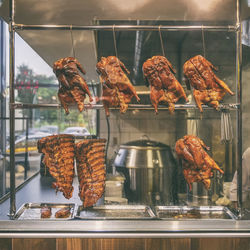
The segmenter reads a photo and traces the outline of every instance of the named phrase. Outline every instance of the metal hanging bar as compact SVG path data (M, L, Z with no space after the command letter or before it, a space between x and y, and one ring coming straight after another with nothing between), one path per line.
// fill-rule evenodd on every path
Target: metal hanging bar
M177 31L180 30L190 30L190 31L203 29L209 31L224 31L235 32L238 28L238 26L230 25L222 25L218 26L212 25L162 25L161 30ZM13 29L20 30L67 30L71 29L71 25L31 25L19 24L15 24ZM116 25L116 30L131 31L143 30L152 31L156 31L159 29L159 25ZM103 30L112 31L113 29L113 25L72 25L72 30Z
M158 28L160 40L161 46L162 54L165 58L165 53L163 41L161 31L161 25L159 25L159 30Z
M33 108L31 109L50 108L58 108L63 107L59 104L37 104L19 103L15 103L13 106L14 109L28 109ZM129 104L127 109L133 109L150 110L154 110L154 107L150 104ZM175 104L175 110L198 109L196 104ZM235 103L235 104L230 103L232 104L220 104L219 107L221 109L237 110L238 109L240 105ZM103 109L103 105L101 104L85 104L84 108L89 109ZM215 109L206 105L202 105L203 109L207 109L212 110ZM160 104L159 109L164 110L168 110L168 106L161 106ZM119 109L119 107L117 108L112 108L111 106L111 109Z
M236 118L237 122L236 127L237 150L236 156L237 178L237 200L238 206L239 218L241 218L243 213L242 208L242 201L243 203L242 196L242 105L240 105L238 111L237 109ZM236 101L241 104L242 104L242 46L241 37L242 33L241 26L241 7L240 0L236 0L236 26L238 27L236 35L236 90Z
M115 25L114 24L112 29L113 35L113 40L115 52L116 57L118 58L117 44L116 41L115 29Z
M206 54L205 43L205 38L203 24L202 26L202 31L201 29L202 33L202 39L203 53L204 58L206 58Z
M9 100L10 104L9 108L10 116L10 167L10 206L9 215L12 220L16 212L16 201L15 178L15 110L12 104L16 103L15 102L14 86L15 74L15 31L13 27L14 24L15 10L14 0L11 0L9 8L10 12L9 29L9 67L9 81L10 87Z
M71 38L71 42L73 54L73 57L76 58L75 52L74 41L73 36L72 25L70 25L70 30Z

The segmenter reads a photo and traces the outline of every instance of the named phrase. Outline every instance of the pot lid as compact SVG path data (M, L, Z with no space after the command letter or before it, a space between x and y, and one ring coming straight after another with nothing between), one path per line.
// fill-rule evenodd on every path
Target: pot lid
M123 148L131 148L135 147L146 148L156 148L160 149L159 148L163 149L164 147L164 149L169 148L169 146L165 144L160 142L154 141L147 139L141 139L139 140L131 141L121 145L120 147Z

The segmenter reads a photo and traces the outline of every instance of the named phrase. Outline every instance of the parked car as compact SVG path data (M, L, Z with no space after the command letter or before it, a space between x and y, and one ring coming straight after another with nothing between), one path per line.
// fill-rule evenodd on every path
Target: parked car
M20 165L24 167L23 168L27 170L31 169L35 169L39 170L40 164L40 158L41 154L39 152L38 154L37 145L37 141L42 138L50 135L52 134L47 133L39 132L35 134L29 135L26 141L26 136L24 136L20 138L15 141L15 164L16 166ZM9 160L10 160L9 156L10 150L9 145L6 150L6 154L7 166L9 165ZM25 164L25 160L27 154L27 164Z
M58 134L59 130L58 126L54 125L48 125L40 127L39 131L42 132L53 134Z
M67 128L61 133L66 134L71 134L77 136L86 136L90 135L89 131L84 127L69 127Z

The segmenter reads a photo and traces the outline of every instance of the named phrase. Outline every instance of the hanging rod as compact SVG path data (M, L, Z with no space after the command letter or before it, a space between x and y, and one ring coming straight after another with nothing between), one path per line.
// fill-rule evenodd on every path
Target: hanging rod
M10 106L14 109L29 109L48 108L61 108L63 107L59 104L35 104L19 103L15 103ZM141 104L130 104L127 109L133 110L131 109L146 110L154 110L154 107L150 104L145 104L147 105ZM194 104L175 104L175 109L178 110L194 109L198 109L196 105ZM235 110L239 108L239 104L220 104L219 106L220 110L227 109ZM102 109L104 108L102 104L92 104L94 105L88 104L84 105L86 109ZM161 106L161 105L157 108L160 110L168 110L168 106ZM213 108L206 105L201 106L205 109L213 109ZM116 108L112 107L109 109L119 109L119 107Z
M18 24L14 24L12 29L19 30L71 30L69 29L76 30L104 30L111 31L114 29L114 25L88 25L84 26L78 25L32 25ZM221 25L217 26L215 25L211 26L207 25L161 25L161 30L171 31L182 30L201 30L201 29L209 31L229 31L231 32L236 31L240 28L238 26L230 25ZM159 25L115 25L115 30L132 31L142 30L151 31L158 31L159 29Z

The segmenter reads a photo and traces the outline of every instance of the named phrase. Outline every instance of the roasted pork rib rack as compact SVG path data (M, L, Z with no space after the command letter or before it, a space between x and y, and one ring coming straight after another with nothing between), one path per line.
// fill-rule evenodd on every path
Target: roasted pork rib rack
M183 160L182 161L183 174L189 186L190 191L192 188L192 182L201 182L205 185L206 189L210 188L211 182L210 178L214 175L213 174L212 170L216 170L223 174L224 173L219 167L214 160L210 157L206 151L206 150L210 150L201 139L195 136L191 135L187 135L177 141L176 144L175 149L179 159Z
M147 79L150 85L150 91L151 89L150 97L151 101L156 113L158 113L158 103L164 103L168 104L170 113L173 113L175 108L175 104L178 100L182 98L188 100L185 93L183 88L177 80L174 75L176 73L171 63L163 56L154 56L143 63L143 71L144 75Z
M96 67L97 71L100 76L100 80L103 85L103 91L101 99L103 103L106 114L108 116L110 115L109 110L110 107L120 107L120 112L125 113L132 98L134 95L138 102L140 99L137 94L134 87L127 76L124 71L128 74L130 73L125 66L117 57L113 56L109 56L107 57L101 57L101 60L97 63Z
M184 74L186 78L187 85L191 84L194 88L193 93L194 98L198 107L201 112L203 113L202 104L206 104L213 107L217 110L219 107L219 101L220 103L227 92L231 95L235 95L234 94L227 85L226 83L221 80L214 74L213 70L217 70L210 62L200 55L198 55L185 62L183 69Z
M51 175L55 180L52 185L52 187L59 191L63 192L64 197L68 199L72 197L73 189L72 182L73 184L74 170L74 159L75 155L74 144L74 135L59 134L61 135L54 135L42 138L38 142L38 151L45 154L43 161L46 167L48 168Z
M80 75L79 70L83 74L85 74L85 71L77 59L72 57L68 57L57 60L54 64L53 67L54 74L55 73L60 84L61 85L58 92L58 96L60 101L67 115L69 112L68 105L76 103L80 112L84 109L84 102L87 93L89 97L90 102L93 101L92 97L87 84L83 77Z
M106 139L87 139L76 144L76 157L77 169L79 184L79 196L83 203L83 207L89 207L93 206L104 193L106 172L105 169L105 147Z

